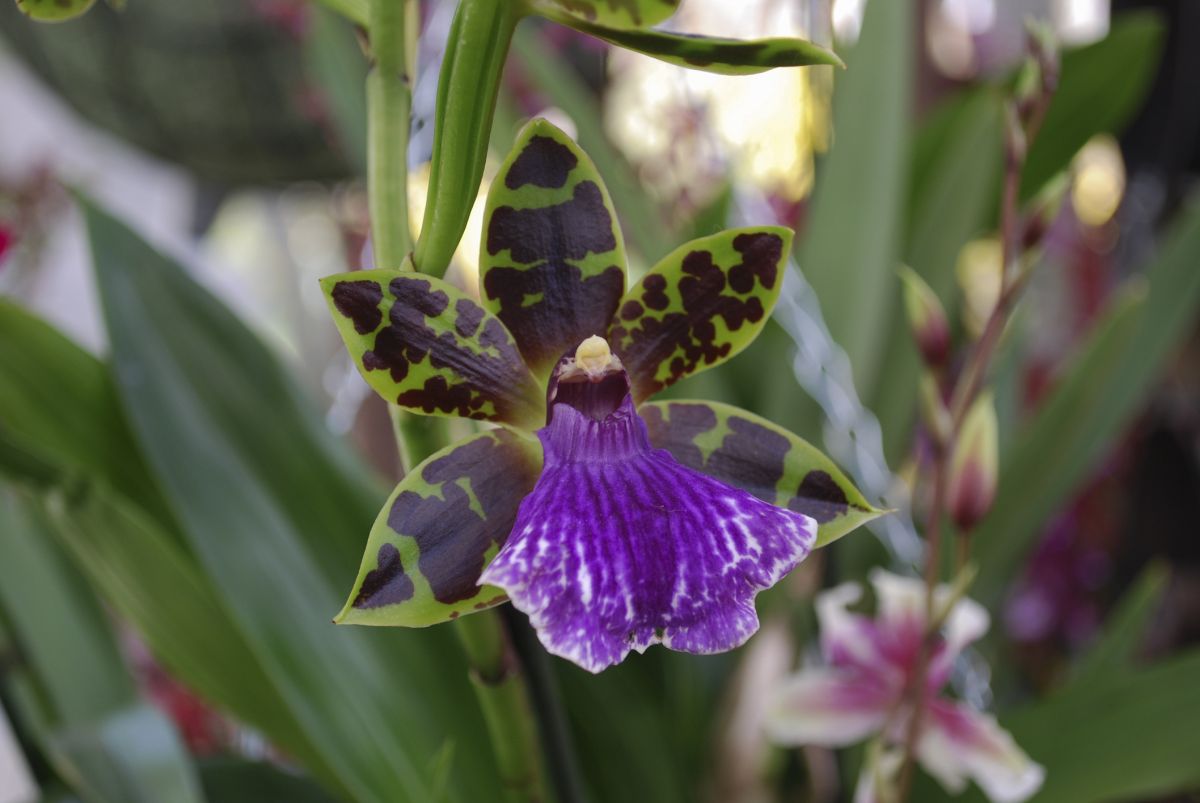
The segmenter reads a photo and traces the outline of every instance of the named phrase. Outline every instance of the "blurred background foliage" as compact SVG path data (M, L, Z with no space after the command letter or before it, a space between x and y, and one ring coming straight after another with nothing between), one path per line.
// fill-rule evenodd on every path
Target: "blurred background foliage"
M458 647L444 631L374 631L330 626L396 462L385 408L363 386L329 327L315 278L370 262L364 190L364 60L352 26L319 7L289 0L131 0L120 12L101 4L73 22L38 27L0 1L0 461L0 801L493 801L500 782ZM605 176L626 233L635 276L685 238L713 232L764 204L799 230L795 259L821 306L781 303L774 326L740 359L680 384L671 393L737 402L827 446L867 491L904 510L926 446L916 414L919 361L903 320L896 266L906 263L930 282L968 343L995 300L1002 94L1013 79L1026 14L1048 18L1066 43L1059 90L1023 172L1025 198L1054 198L1035 278L1001 347L994 378L1000 416L1002 470L997 504L974 536L980 575L973 591L994 613L992 636L953 678L959 696L994 708L1031 756L1049 770L1039 801L1187 800L1200 789L1200 215L1194 199L1200 148L1200 8L1180 2L930 0L685 0L672 26L736 36L795 34L836 46L849 69L780 70L737 79L685 71L530 21L518 30L491 140L498 161L525 118L542 113L574 134ZM856 756L771 750L760 733L764 690L802 657L813 636L809 602L816 588L907 559L900 529L859 534L814 557L760 604L765 630L738 653L703 658L656 650L596 677L543 654L518 616L508 621L529 671L556 786L566 800L849 800ZM424 2L412 145L412 218L422 215L438 63L454 2ZM450 275L466 289L476 282L478 207ZM922 778L915 800L942 800L943 791ZM878 449L853 425L879 421ZM95 199L73 204L63 185ZM843 378L836 343L854 369Z

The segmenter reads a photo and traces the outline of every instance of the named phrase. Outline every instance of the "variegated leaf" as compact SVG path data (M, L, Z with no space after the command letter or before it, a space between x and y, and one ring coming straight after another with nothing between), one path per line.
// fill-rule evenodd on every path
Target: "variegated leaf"
M534 11L552 19L579 20L620 29L643 28L658 24L671 16L678 8L679 0L531 0L530 4Z
M680 463L749 492L767 502L813 517L818 523L817 547L826 545L887 511L874 508L828 457L805 440L760 417L730 405L699 401L674 401L643 404L639 410L648 427L652 444L668 450Z
M25 14L31 18L42 22L58 22L72 19L85 13L93 6L96 0L16 0L17 7Z
M793 232L783 227L759 227L730 230L689 242L669 254L624 296L608 337L629 373L635 397L639 401L691 374L719 364L748 346L761 330L776 303L783 280L779 268L791 246Z
M842 60L829 49L803 39L775 37L747 40L650 30L626 30L610 27L552 11L548 17L616 46L639 52L665 62L687 68L728 75L745 75L763 72L774 68L825 65L844 67Z
M531 428L541 425L544 416L544 396L523 361L513 338L501 322L469 297L444 281L409 271L371 270L336 275L320 280L338 329L365 380L387 401L418 413L504 422Z
M535 119L523 129L488 193L480 257L481 295L484 305L509 328L532 371L544 378L562 355L588 336L605 332L625 288L625 255L622 237L609 195L592 162L567 135L543 119Z
M479 576L511 532L520 501L533 489L541 469L542 453L538 440L506 429L497 429L471 437L440 451L415 468L399 483L372 527L361 567L347 604L335 619L338 623L424 627L503 603L507 597L497 588L478 585Z

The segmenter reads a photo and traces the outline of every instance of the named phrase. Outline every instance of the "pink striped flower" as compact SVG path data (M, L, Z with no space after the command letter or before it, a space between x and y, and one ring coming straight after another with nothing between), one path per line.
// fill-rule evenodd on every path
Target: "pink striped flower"
M818 596L817 606L824 666L807 668L790 678L778 689L767 725L772 738L780 744L843 747L879 734L884 745L901 745L907 735L913 710L910 689L927 625L925 587L921 581L877 570L870 575L878 606L874 618L851 612L848 607L859 600L863 591L858 583L842 584ZM935 610L951 605L931 652L925 679L927 704L916 749L916 760L950 793L960 793L971 779L995 803L1018 803L1032 796L1041 786L1045 770L1027 756L992 716L940 695L958 654L987 631L990 616L982 606L966 597L954 600L948 586L940 586L935 592ZM874 788L894 774L875 770L861 784L856 800L880 800Z

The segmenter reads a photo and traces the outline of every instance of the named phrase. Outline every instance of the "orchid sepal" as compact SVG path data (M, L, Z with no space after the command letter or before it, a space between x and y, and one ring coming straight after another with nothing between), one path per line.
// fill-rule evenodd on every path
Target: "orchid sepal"
M378 269L333 275L320 281L339 333L365 381L388 402L420 414L469 418L532 428L539 425L545 413L542 392L524 363L513 338L501 322L466 294L443 280L413 272Z
M461 441L432 455L405 476L390 495L371 529L360 569L344 608L335 619L336 623L412 627L430 626L500 604L508 599L500 589L479 584L479 575L510 534L520 501L533 489L542 465L541 445L529 435L500 427Z
M688 242L666 256L623 296L607 337L629 371L635 401L641 401L685 377L723 363L747 347L761 331L775 305L782 287L782 265L791 248L793 232L783 226L763 226L728 230Z
M889 512L872 506L858 489L830 459L806 440L759 416L728 404L695 400L642 403L640 411L649 428L651 443L667 450L682 464L746 491L771 504L808 515L818 522L817 548L828 545L866 523Z

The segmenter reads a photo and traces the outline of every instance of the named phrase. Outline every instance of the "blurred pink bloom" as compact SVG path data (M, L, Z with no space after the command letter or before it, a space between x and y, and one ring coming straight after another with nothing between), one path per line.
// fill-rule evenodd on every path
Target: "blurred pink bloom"
M15 237L12 231L4 224L0 222L0 262L2 262L6 254L15 241Z
M767 725L771 738L782 744L839 747L856 743L878 733L891 745L903 744L913 708L907 694L926 627L925 585L920 581L877 570L870 575L878 606L874 619L847 610L863 593L858 583L845 583L818 596L816 604L825 666L805 669L787 680L777 691ZM987 610L968 598L953 600L948 586L940 586L934 596L937 611L952 603L933 647L926 676L928 704L916 752L919 763L950 793L959 793L973 779L991 800L1000 803L1020 803L1040 788L1045 770L1029 758L991 716L939 695L961 650L984 634L990 624ZM875 800L874 783L865 779L855 797L862 801ZM869 767L876 778L889 775Z

